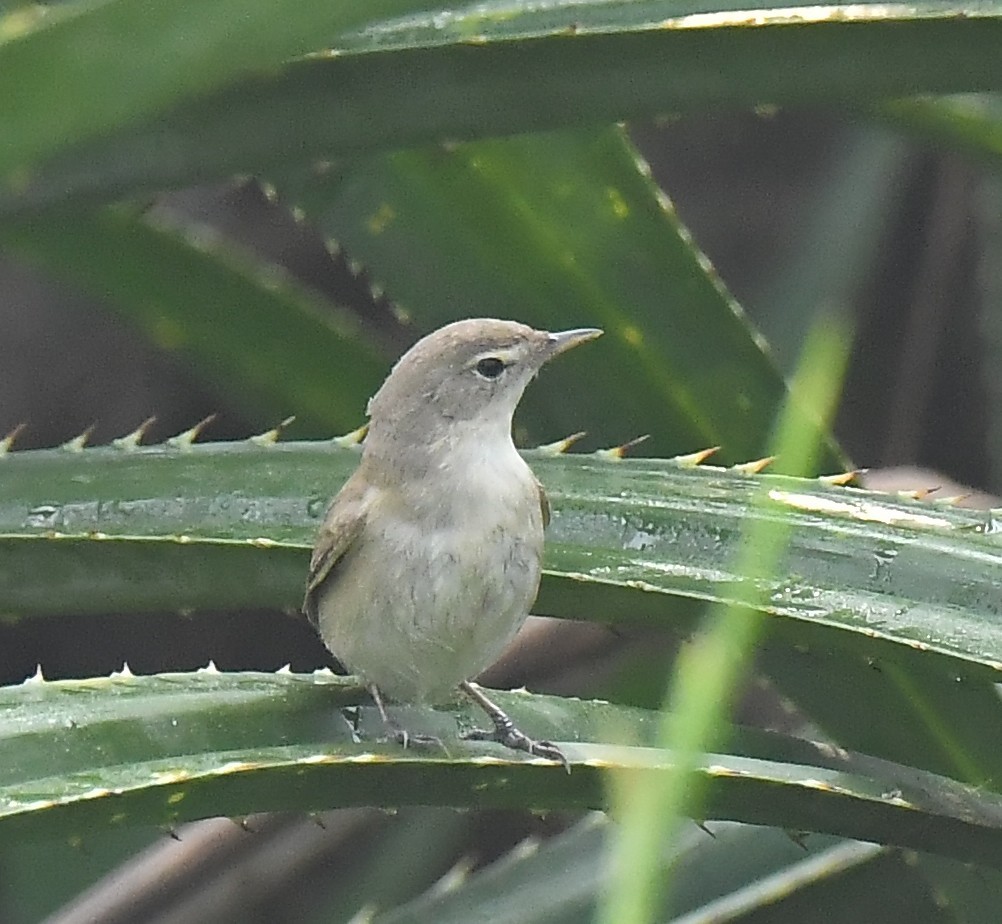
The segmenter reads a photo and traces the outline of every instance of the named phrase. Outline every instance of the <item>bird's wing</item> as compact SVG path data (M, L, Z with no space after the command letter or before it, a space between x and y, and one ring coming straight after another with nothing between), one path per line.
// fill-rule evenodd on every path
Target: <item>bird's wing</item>
M318 533L312 556L303 607L303 611L313 625L317 625L317 598L320 587L331 578L338 564L359 537L364 527L368 511L365 482L356 476L357 472L346 483L330 505Z
M536 483L538 491L543 525L544 529L548 526L551 516L550 505L546 494L541 484L537 478Z

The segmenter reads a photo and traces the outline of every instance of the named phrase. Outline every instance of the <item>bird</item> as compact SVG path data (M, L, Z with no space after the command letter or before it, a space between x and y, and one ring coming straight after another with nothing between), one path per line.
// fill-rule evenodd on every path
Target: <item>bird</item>
M533 740L471 680L495 661L527 618L538 591L549 505L542 487L512 440L512 417L527 385L550 359L603 333L595 327L549 333L509 319L475 318L451 322L422 338L403 354L367 406L368 425L359 465L328 506L312 552L303 610L335 658L364 682L391 737L404 745L430 738L412 735L390 718L385 701L440 704L463 692L487 713L493 728L468 731L464 739L497 741L509 748L568 764L563 752L551 742Z

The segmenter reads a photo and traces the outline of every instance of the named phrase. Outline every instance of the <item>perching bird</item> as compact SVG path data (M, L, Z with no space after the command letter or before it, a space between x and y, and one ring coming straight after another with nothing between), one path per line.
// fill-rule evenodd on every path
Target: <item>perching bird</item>
M333 654L366 683L383 718L395 738L406 744L410 736L388 718L382 696L400 701L437 703L448 700L458 686L489 713L494 731L467 733L467 738L496 740L512 748L567 763L557 746L528 738L469 680L494 662L524 622L537 595L548 506L543 489L512 443L512 417L527 384L549 359L601 334L590 328L552 334L510 321L471 319L449 324L420 340L402 356L368 406L369 423L360 465L329 505L312 556L304 610Z

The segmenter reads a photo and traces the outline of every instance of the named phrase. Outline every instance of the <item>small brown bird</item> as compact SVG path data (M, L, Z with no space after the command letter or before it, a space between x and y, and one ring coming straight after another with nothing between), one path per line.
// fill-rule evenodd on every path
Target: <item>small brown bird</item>
M514 446L511 435L512 417L527 384L549 359L602 333L594 328L547 333L512 321L473 319L452 323L423 338L404 354L367 407L370 420L360 465L331 503L317 536L303 609L335 657L366 683L392 736L406 745L410 737L387 717L382 695L403 701L442 703L459 687L486 711L495 728L466 734L467 738L497 741L511 748L567 763L561 751L552 743L535 741L518 730L506 714L468 681L495 661L527 617L538 590L548 505L541 486Z

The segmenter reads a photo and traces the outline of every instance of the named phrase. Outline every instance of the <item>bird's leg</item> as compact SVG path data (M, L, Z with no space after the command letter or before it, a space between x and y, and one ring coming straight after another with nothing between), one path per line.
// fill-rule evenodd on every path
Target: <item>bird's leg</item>
M389 738L395 741L405 748L413 746L418 747L426 747L433 746L440 747L445 750L444 744L439 738L429 735L413 735L399 725L394 719L390 717L385 706L381 693L375 684L369 684L368 690L384 724L389 734Z
M557 746L547 741L537 741L530 738L518 729L508 715L485 695L480 688L467 681L463 681L459 685L461 690L465 693L485 711L494 725L493 731L475 729L465 733L462 737L468 740L485 740L498 742L510 748L559 762L570 772L570 766L565 755Z

